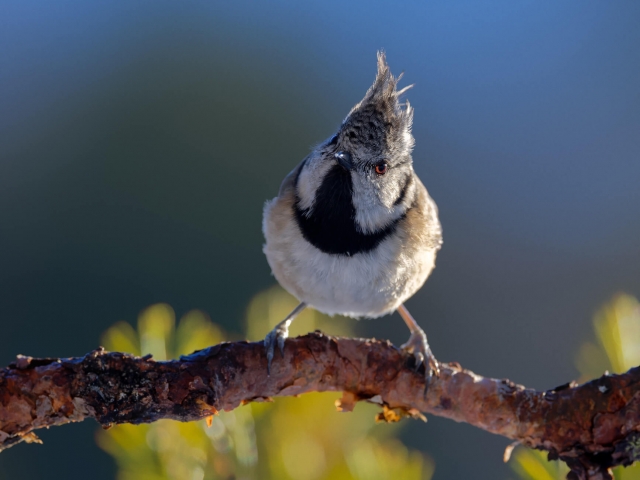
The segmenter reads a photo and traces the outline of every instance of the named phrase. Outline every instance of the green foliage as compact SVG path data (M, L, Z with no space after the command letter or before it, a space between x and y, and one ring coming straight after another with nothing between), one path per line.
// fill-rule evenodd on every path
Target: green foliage
M352 413L339 413L333 405L340 395L334 393L307 394L299 398L277 398L274 403L255 403L211 417L209 427L205 421L185 423L166 420L147 425L120 425L97 433L97 444L115 459L118 466L117 480L166 480L273 479L310 480L337 479L380 479L429 480L433 473L433 462L418 451L410 450L397 439L399 425L376 425L373 420L380 407L360 403ZM226 336L203 312L193 311L183 316L176 325L174 312L167 304L157 304L146 309L139 317L137 331L127 322L116 323L103 336L103 344L108 350L125 351L139 355L151 353L157 361L172 358L221 342ZM246 336L252 340L259 340L296 305L295 300L277 286L256 296L247 309ZM290 334L295 335L319 329L342 335L350 334L349 323L332 320L309 308L293 324Z
M597 344L589 342L582 345L576 359L576 365L581 374L581 380L587 380L600 376L605 370L615 373L622 373L633 367L640 365L640 305L637 299L628 295L620 294L598 311L595 316L593 322L597 340Z
M640 364L640 304L636 298L620 293L598 311L593 320L596 342L587 342L581 346L576 359L576 365L581 375L580 381L586 381L601 376L603 372L622 373ZM549 462L546 458L546 453L519 447L513 455L514 459L512 466L522 479L541 480L558 480L566 478L568 469L563 462L555 461ZM630 480L640 478L640 464L636 463L632 467L614 469L615 480Z
M519 446L513 455L512 468L519 474L520 478L529 480L564 480L569 470L565 463L560 461L548 461L546 452L531 449Z

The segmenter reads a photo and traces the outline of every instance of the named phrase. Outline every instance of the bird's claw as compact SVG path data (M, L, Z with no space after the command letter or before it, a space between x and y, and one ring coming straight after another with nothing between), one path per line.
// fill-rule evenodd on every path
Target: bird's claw
M425 364L425 378L427 382L434 376L438 377L440 372L439 364L429 347L425 333L421 330L417 330L412 332L408 341L400 347L415 357L415 369L418 370L423 363Z
M267 369L268 374L270 374L272 362L274 357L276 343L277 345L282 357L284 358L284 349L285 339L288 338L288 333L289 324L282 322L272 329L266 336L264 340L264 345L268 362Z

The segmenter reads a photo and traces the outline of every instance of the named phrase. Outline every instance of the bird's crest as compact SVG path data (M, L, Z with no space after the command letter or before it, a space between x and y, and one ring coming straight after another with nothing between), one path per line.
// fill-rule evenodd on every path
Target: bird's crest
M414 143L411 131L413 116L413 110L408 102L400 103L400 96L413 86L411 85L398 90L397 85L402 76L394 77L389 69L384 52L380 51L377 56L377 74L374 82L360 102L353 107L341 126L341 136L351 143L355 143L369 150L393 150L396 155L400 153L410 154Z

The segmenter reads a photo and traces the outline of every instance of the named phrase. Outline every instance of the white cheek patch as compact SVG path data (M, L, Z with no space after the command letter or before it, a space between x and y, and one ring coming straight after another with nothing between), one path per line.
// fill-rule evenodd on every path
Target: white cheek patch
M307 210L312 208L317 191L321 185L324 178L328 172L336 163L327 160L319 156L315 156L308 159L302 168L298 177L297 194L300 201L300 209Z
M371 181L357 174L352 176L354 192L352 201L356 211L356 215L355 220L363 233L372 233L383 229L403 215L406 210L406 206L404 202L398 205L392 205L400 194L400 187L395 181L391 184L396 188L390 188L387 190L380 191ZM408 191L406 196L410 198L412 192Z

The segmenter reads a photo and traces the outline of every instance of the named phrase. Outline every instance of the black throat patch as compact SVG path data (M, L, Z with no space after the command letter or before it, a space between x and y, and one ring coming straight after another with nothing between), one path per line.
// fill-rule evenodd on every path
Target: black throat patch
M393 222L385 228L370 234L364 234L356 228L356 212L352 202L353 185L350 174L337 164L328 173L316 193L315 201L310 215L299 207L299 199L295 202L294 210L296 221L305 239L324 253L350 256L359 253L371 251L375 248L389 235L394 231L399 219Z

